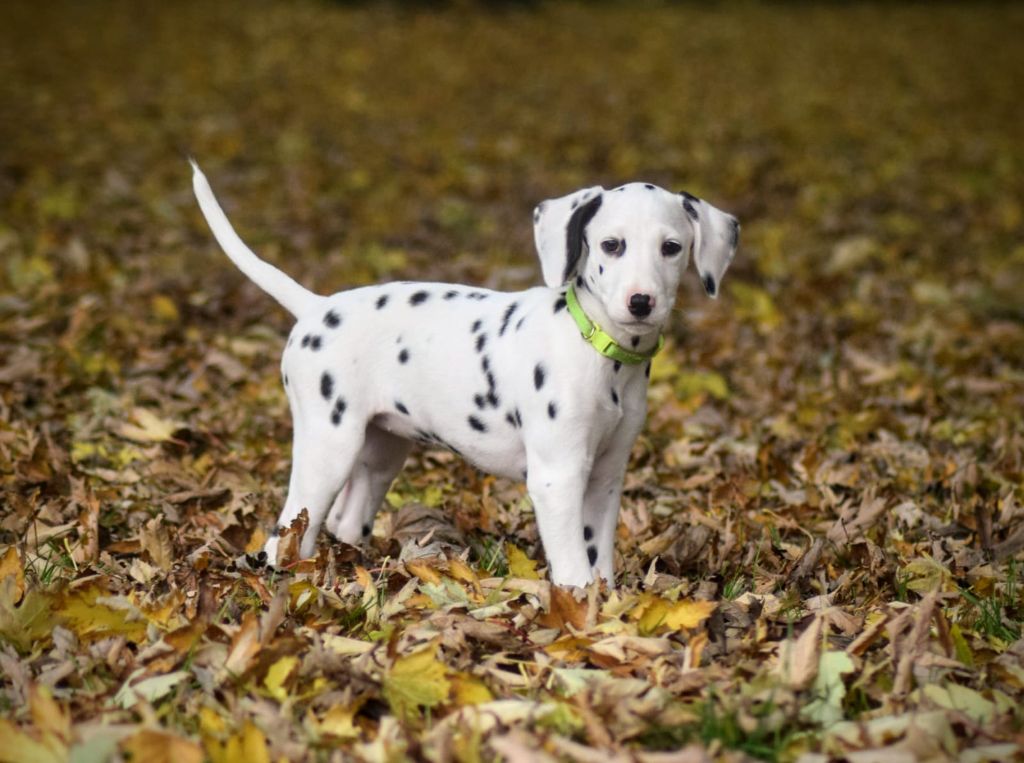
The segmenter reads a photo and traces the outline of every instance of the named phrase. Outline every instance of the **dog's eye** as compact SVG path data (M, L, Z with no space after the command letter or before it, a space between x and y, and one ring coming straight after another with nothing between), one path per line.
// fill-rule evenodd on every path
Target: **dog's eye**
M679 242L672 240L668 240L663 243L661 249L663 256L670 257L679 254L682 250L682 246Z
M601 248L606 254L613 255L621 255L624 249L624 243L621 239L609 238L601 241Z

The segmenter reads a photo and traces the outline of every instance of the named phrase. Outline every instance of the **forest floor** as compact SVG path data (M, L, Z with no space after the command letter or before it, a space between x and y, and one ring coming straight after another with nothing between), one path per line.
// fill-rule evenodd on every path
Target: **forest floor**
M1010 4L551 4L449 7L231 1L222 3L11 2L0 8L0 738L0 761L514 760L633 761L996 761L1020 758L1024 744L1024 48L1024 11ZM259 549L285 498L292 428L277 366L291 319L236 271L216 246L192 199L187 155L199 159L240 233L264 256L323 293L385 280L430 279L516 290L540 283L529 214L536 202L586 186L640 179L698 195L741 218L742 246L715 302L687 272L664 350L653 365L647 426L633 449L618 531L616 588L553 589L524 486L483 475L445 451L415 451L361 549L321 540L317 556L262 575L236 566L239 556Z

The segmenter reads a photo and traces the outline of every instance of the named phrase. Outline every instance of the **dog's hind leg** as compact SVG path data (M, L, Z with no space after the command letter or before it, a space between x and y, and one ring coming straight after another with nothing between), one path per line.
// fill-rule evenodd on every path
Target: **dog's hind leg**
M337 424L303 421L300 416L295 417L291 474L286 502L277 524L278 528L287 527L306 508L310 522L300 544L300 553L304 558L312 556L315 551L317 535L333 502L352 472L363 445L365 434L365 423L350 415L347 421L341 421ZM276 564L278 539L275 535L264 546L270 564Z
M401 469L411 446L409 441L389 433L371 424L367 427L365 441L347 482L334 501L327 518L326 528L336 539L353 544L366 539L371 533L374 518L393 479Z

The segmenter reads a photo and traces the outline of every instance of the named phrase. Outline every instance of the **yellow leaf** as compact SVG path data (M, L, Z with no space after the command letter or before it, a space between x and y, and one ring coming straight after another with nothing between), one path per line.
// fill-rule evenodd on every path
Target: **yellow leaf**
M15 548L11 546L6 551L0 559L0 582L11 576L14 580L14 603L19 602L24 592L24 576L22 564L19 556Z
M212 708L207 706L202 706L199 711L199 717L200 731L205 735L218 735L224 733L226 729L226 724L223 718Z
M104 597L105 592L96 585L86 588L80 589L66 597L57 612L81 639L97 639L112 635L120 635L135 643L141 643L146 637L146 620L126 597ZM124 603L123 607L114 608L105 603ZM99 598L105 598L104 604L99 602Z
M463 582L471 584L475 586L478 582L478 577L475 572L464 562L460 559L456 558L449 561L449 572L452 577Z
M421 561L407 561L405 564L406 569L417 577L422 581L428 583L440 583L442 578L436 569Z
M488 687L477 677L467 674L460 673L452 677L451 682L453 700L457 706L474 705L492 701L494 698Z
M238 761L233 760L229 763L271 763L266 738L261 729L251 722L247 721L243 730L241 750L243 757Z
M180 314L175 302L165 295L158 294L151 297L151 308L154 315L160 322L171 323L177 322L180 318Z
M3 742L0 746L0 763L63 763L67 760L68 752L65 746L52 735L44 735L42 741L38 741L20 730L7 720L0 719L0 738Z
M536 572L537 563L529 558L524 552L515 545L510 543L506 543L506 555L508 559L510 576L515 577L532 580L540 580L540 575Z
M49 689L44 686L34 686L31 691L30 702L30 712L34 726L38 731L55 736L66 742L70 739L71 724L70 719L65 709L55 701Z
M353 723L355 714L358 709L358 705L351 706L333 705L325 714L319 725L321 733L333 736L342 739L354 739L359 737L361 731Z
M911 561L903 568L903 572L909 579L906 584L907 588L921 594L928 593L935 589L944 589L952 576L948 569L930 556L925 556Z
M719 373L703 371L679 372L675 379L674 387L677 397L681 400L688 400L702 394L709 394L716 399L723 400L729 398L729 388L724 378Z
M445 675L445 666L437 659L438 643L435 641L426 648L395 660L383 681L383 694L397 715L405 716L416 707L431 708L443 702L448 696L451 684Z
M117 430L119 435L134 442L147 443L163 442L171 439L174 432L182 427L181 423L161 418L145 408L136 408L132 411L131 418L134 423L122 423Z
M717 602L709 601L703 601L683 600L670 605L664 619L664 624L673 629L696 628L711 615L717 606Z
M270 696L279 701L284 701L288 694L284 684L298 663L298 658L294 656L286 656L277 660L268 670L264 680L264 684Z

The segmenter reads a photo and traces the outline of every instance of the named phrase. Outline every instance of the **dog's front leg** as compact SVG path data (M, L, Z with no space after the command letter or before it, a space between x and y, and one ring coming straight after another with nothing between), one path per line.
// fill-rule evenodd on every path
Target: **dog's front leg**
M590 465L574 461L543 461L529 463L527 486L533 504L540 535L549 564L551 582L558 585L586 586L592 579L592 573L583 539L583 525L582 504Z

